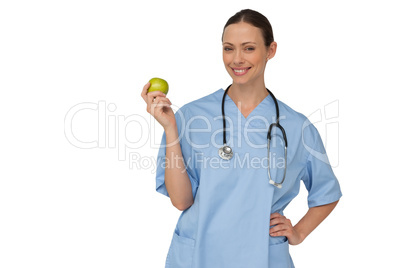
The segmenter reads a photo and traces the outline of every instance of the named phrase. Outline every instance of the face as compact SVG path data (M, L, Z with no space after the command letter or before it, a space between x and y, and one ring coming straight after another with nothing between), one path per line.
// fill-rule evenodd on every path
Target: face
M228 25L223 34L223 60L226 69L233 80L233 84L246 85L260 83L264 81L264 73L266 64L268 58L272 58L275 53L276 45L274 41L269 48L265 46L264 40L260 29L244 22Z

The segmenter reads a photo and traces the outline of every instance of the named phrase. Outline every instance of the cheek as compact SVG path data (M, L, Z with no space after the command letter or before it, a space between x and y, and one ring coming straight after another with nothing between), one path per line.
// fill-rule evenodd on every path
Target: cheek
M230 55L226 54L223 54L223 61L225 65L229 64L231 62L231 58Z
M252 59L249 59L256 65L261 65L265 64L265 59L266 61L265 55L261 54L256 54L254 55L253 55Z

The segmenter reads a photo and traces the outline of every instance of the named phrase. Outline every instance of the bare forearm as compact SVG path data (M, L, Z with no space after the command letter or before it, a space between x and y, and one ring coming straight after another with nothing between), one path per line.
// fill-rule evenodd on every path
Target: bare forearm
M171 201L174 206L180 210L184 210L193 204L193 199L192 192L191 183L186 170L179 141L178 140L178 133L177 126L173 126L168 129L165 129L166 139L166 157L165 178L165 182L166 188L169 194Z
M326 205L315 207L310 208L304 217L295 225L295 229L301 236L302 240L303 240L322 222L332 211L335 207L337 205L338 201L334 202Z

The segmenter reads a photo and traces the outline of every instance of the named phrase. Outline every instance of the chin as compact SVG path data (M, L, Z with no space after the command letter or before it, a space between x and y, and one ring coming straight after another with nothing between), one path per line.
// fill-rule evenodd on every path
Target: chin
M245 78L241 77L243 78L236 77L232 77L233 83L234 84L243 86L248 84L250 82L249 79Z

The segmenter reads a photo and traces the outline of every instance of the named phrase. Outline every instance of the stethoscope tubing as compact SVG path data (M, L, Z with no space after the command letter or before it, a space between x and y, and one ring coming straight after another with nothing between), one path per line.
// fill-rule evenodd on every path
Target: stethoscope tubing
M268 131L267 138L267 139L271 139L271 131L274 126L278 127L281 131L285 142L285 146L288 147L286 134L284 129L280 124L279 120L280 122L279 106L276 98L272 92L267 88L266 89L272 98L274 102L276 111L276 122L271 124ZM223 143L225 146L227 142L226 137L226 119L224 105L225 99L229 89L231 85L229 85L226 89L222 98L221 109L222 113L223 125Z
M272 98L274 102L276 111L276 120L274 123L270 124L267 135L268 143L267 142L268 158L268 171L269 183L277 187L278 188L282 188L282 185L285 179L287 167L287 149L288 145L286 133L280 122L279 106L277 100L272 92L267 88L266 89ZM283 177L280 183L275 182L271 177L270 169L269 165L270 159L270 154L269 156L270 151L271 133L273 127L277 127L281 130L285 144L284 153L285 151L285 168ZM226 89L222 98L221 111L222 109L223 131L223 147L219 149L219 154L222 159L229 160L232 158L233 154L231 147L227 145L226 134L226 119L224 105L225 99L229 89L231 86L230 84Z

